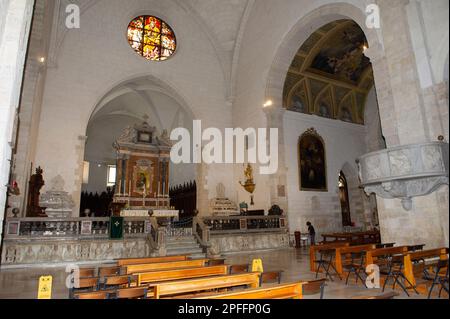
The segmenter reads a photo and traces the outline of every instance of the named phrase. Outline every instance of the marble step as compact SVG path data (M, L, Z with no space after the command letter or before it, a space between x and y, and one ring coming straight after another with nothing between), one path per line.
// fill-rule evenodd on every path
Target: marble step
M190 249L200 249L202 248L198 245L175 245L167 246L166 244L166 250L169 251L177 250Z
M204 258L205 256L202 249L200 248L195 249L189 248L185 249L183 249L167 250L166 253L167 256L186 255L190 255L191 258Z

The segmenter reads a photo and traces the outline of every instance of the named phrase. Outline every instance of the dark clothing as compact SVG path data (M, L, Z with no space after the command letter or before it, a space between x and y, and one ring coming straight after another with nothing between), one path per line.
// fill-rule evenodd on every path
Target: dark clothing
M315 244L315 234L311 234L309 235L310 239L310 245L314 246Z
M315 245L315 230L313 226L309 224L308 229L310 239L310 243L311 245Z

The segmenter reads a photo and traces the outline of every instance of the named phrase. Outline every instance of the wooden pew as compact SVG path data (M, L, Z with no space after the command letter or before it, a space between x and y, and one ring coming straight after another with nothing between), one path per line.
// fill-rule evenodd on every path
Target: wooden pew
M436 249L404 253L403 257L404 269L404 273L406 277L417 290L422 294L428 294L427 282L420 282L419 278L422 278L423 274L423 270L428 267L432 267L434 265L433 263L429 264L424 263L427 259L431 259L438 258L441 260L448 260L449 248L440 248Z
M272 282L277 281L275 282L281 283L281 278L283 271L284 270L273 270L269 271L265 271L261 273L261 284L266 283ZM230 274L234 274L251 272L251 265L249 264L236 264L230 266Z
M381 299L387 300L388 299L393 299L398 296L399 296L399 293L392 291L394 292L390 292L386 293L376 296L364 296L354 297L350 299L374 299L374 300L378 299L382 300Z
M340 242L338 243L332 243L316 245L310 247L310 270L313 272L317 271L316 270L316 253L321 251L322 250L326 250L335 249L341 247L347 247L351 245L347 242Z
M408 250L407 246L400 246L398 247L384 248L367 251L366 258L366 265L376 264L380 257L391 255L402 255L408 251Z
M344 274L343 267L344 263L348 260L349 255L353 253L361 253L376 249L376 244L371 244L367 245L356 246L346 247L340 247L336 248L335 261L336 269L339 274L342 275Z
M210 295L192 299L257 299L302 299L302 282L287 284L264 288L254 289L247 289L242 291L223 294Z
M153 286L153 299L160 299L164 296L169 296L180 295L185 296L188 294L203 292L208 290L229 288L247 286L251 288L255 288L259 287L260 273L247 273L243 274L239 274L223 276L204 278L171 282L158 284Z
M125 273L128 274L144 273L145 272L156 271L170 269L194 268L199 267L205 267L209 259L200 259L196 260L176 261L170 262L156 263L144 264L130 265L126 266L126 270Z
M117 261L117 265L120 266L134 265L141 264L159 263L168 262L181 261L185 261L189 259L188 255L181 255L177 256L173 256L157 257L135 258L119 259Z
M157 271L137 274L137 286L141 286L147 284L158 282L162 282L166 281L188 279L204 277L217 276L222 276L228 274L228 265L217 265L219 266L203 267L183 269L177 269Z

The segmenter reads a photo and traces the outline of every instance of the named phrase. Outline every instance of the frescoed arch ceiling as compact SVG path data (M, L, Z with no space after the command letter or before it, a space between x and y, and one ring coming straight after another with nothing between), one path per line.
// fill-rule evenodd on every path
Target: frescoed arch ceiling
M321 116L364 125L364 109L367 96L374 84L372 66L369 59L364 54L364 47L368 44L364 34L356 23L350 20L338 20L324 26L312 34L301 46L290 66L284 87L283 104L288 110Z

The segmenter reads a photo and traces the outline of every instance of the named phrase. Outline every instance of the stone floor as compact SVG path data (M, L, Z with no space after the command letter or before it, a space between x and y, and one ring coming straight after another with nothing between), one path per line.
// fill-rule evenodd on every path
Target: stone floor
M37 297L38 280L41 275L53 275L53 299L64 299L68 297L68 291L65 285L66 276L65 267L55 267L53 268L35 268L3 270L0 271L0 299L33 299ZM289 249L285 250L262 252L247 254L238 254L226 256L226 264L235 264L250 263L253 259L260 258L263 260L263 265L265 270L284 270L282 278L282 282L290 282L315 278L315 274L309 271L309 257L307 249ZM337 278L334 282L328 282L325 291L324 299L347 299L358 296L377 295L381 293L381 289L373 289L369 290L365 288L360 284L356 286L352 283L347 286ZM411 295L410 299L425 299L424 296ZM403 299L409 298L403 292L398 298ZM318 298L319 296L304 297L306 298Z

